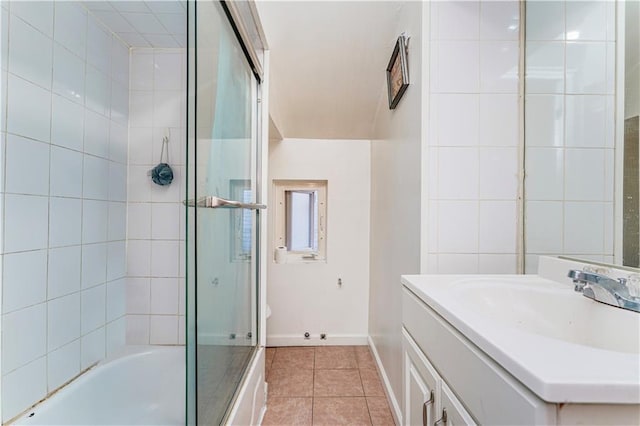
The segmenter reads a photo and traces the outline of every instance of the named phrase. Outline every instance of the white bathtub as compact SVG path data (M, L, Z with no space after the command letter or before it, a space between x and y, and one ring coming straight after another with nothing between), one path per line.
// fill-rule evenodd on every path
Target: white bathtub
M185 348L180 346L172 347L131 346L124 349L121 354L104 361L29 411L26 415L14 423L20 425L183 425L185 421Z

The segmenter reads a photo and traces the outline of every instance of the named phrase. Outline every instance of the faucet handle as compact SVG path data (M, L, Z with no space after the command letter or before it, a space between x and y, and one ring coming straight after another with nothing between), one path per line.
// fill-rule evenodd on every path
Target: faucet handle
M630 295L637 298L640 297L640 274L632 274L626 279L625 279L628 290Z
M586 285L586 281L582 278L584 273L580 270L572 269L568 271L567 278L571 278L574 284L574 291L577 292L583 292L584 288Z

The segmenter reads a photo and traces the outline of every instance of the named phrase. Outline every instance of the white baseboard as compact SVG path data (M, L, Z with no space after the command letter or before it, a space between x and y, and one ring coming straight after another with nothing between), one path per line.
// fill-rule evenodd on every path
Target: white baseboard
M322 340L317 336L313 336L309 339L305 339L303 336L295 335L267 335L267 346L271 347L284 346L338 346L361 345L368 345L368 335L331 335L329 334L326 340Z
M403 418L401 409L397 399L394 393L387 375L374 343L369 335L368 339L368 344L373 354L377 366L384 383L384 389L388 400L391 404L392 408L392 412L396 425L403 425L402 420Z

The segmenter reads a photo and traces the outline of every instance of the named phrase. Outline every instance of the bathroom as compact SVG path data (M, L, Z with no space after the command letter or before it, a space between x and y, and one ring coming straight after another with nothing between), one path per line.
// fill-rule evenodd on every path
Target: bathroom
M423 345L417 333L402 334L409 321L406 288L418 295L417 284L401 282L401 275L497 274L515 279L547 278L551 269L592 269L618 277L638 274L638 191L639 9L636 1L545 1L381 2L1 1L2 80L1 150L2 280L0 392L2 424L261 424L309 423L324 424L418 424L422 415L440 418L447 386L468 415L463 422L495 424L460 384ZM563 412L533 387L504 395L530 394L545 413L536 423L565 424L589 419L588 423L639 424L640 384L636 367L628 376L627 399L572 398ZM324 357L351 351L355 360L370 359L386 405L376 412L365 389L354 394L314 395L313 380ZM292 348L315 357L309 372L287 370L282 381L297 389L295 374L311 378L311 392L291 393L269 378L279 354ZM406 62L409 86L391 110L386 73L395 45ZM434 364L439 375L434 407L422 406L430 396L411 394L412 371L421 371L420 359ZM594 312L627 322L629 331L639 329L640 315L598 304ZM340 398L360 404L365 419L340 418ZM521 380L508 363L493 359L509 380ZM291 210L293 196L308 203L303 209ZM569 278L572 300L597 304L575 293ZM324 420L318 406L333 401ZM414 419L414 396L421 414Z

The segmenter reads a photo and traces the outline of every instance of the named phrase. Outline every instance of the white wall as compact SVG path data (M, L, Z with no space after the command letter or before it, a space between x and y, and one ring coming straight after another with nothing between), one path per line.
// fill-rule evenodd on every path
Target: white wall
M389 39L387 52L392 52L396 36L404 31L411 38L408 52L411 83L395 110L389 110L385 82L381 76L381 95L376 118L375 139L371 143L371 220L369 334L379 356L391 387L395 414L400 415L398 410L402 391L401 304L400 274L420 273L421 237L421 158L423 103L423 51L422 22L423 4L416 2L403 3L399 14L394 36Z
M614 164L615 2L559 2L533 2L527 5L526 78L525 109L526 134L525 225L526 272L536 272L538 255L565 255L613 263L614 219L613 213L614 181Z
M274 215L273 206L269 216L269 241L266 259L268 264L267 301L273 314L267 321L267 345L344 344L362 344L366 343L369 301L369 229L370 193L370 142L363 140L329 140L285 139L270 142L269 169L270 200L274 200L272 180L282 179L327 180L327 260L308 263L275 264L273 257L275 247L274 236ZM327 341L319 341L319 333L328 333ZM303 334L308 330L313 339L304 341ZM342 278L342 288L337 285L337 278Z
M186 49L131 49L131 78L129 136L128 231L127 274L127 344L184 344L185 287L184 282L184 208L182 201L185 197L185 142L186 110L185 101L186 79ZM174 173L174 181L168 186L155 185L146 173L160 162L163 137L170 131L169 152L169 163Z
M431 2L429 31L430 47L430 64L428 133L422 135L425 139L427 208L422 217L426 224L426 249L423 273L516 273L517 268L518 188L518 128L519 5L517 1Z
M2 421L10 419L122 345L125 339L125 257L128 93L129 73L127 48L93 18L78 2L2 2L2 148L3 184L2 291Z
M388 111L386 95L381 99L376 124L376 138L372 144L371 294L369 331L396 399L401 397L402 372L400 275L414 273L515 273L517 268L518 114L519 2L450 2L410 3L403 5L398 21L397 34L405 30L410 37L409 54L411 85L395 111Z

